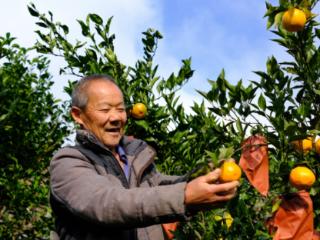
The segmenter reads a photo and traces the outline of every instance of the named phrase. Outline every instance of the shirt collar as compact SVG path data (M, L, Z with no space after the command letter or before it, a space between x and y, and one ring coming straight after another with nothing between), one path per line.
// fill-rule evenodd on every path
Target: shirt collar
M121 160L122 161L126 163L127 163L128 160L124 149L122 146L118 145L116 148L117 153L118 153Z

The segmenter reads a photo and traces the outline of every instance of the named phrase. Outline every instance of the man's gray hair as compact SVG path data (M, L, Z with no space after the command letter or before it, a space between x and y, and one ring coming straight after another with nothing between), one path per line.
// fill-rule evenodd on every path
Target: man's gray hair
M72 99L71 106L73 107L77 107L81 109L85 109L88 101L87 88L90 83L94 81L100 80L104 80L113 83L117 86L118 86L113 78L108 75L100 74L96 74L92 75L86 76L82 78L76 83L72 92Z

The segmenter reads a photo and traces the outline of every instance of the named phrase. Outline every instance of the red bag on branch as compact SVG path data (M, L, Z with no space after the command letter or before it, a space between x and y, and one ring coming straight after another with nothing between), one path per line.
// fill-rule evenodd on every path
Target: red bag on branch
M242 144L242 152L239 164L242 169L243 170L252 186L259 191L261 195L266 196L269 190L269 168L268 149L267 142L265 137L260 135L255 135L247 138Z
M269 230L270 234L274 234L273 240L282 240L286 239L295 240L319 240L320 238L318 233L314 231L313 220L313 205L312 200L308 192L304 191L299 192L290 194L282 197L282 201L280 207L271 219L267 222L267 226Z
M162 224L162 227L165 234L165 238L166 240L170 240L174 239L174 234L171 232L173 232L177 229L179 222L175 222L171 223L168 223Z

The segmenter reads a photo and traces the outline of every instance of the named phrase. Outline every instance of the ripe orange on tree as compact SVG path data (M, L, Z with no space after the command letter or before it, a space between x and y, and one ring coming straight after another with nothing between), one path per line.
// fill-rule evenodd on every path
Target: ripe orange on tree
M242 172L242 171L238 164L237 164L233 161L224 161L220 168L221 169L221 173L219 179L219 181L224 182L228 182L238 180L240 179Z
M293 144L295 149L301 152L306 153L310 151L311 149L312 151L313 142L312 138L305 138L307 139L302 139L294 141L291 143Z
M291 185L299 189L302 189L311 187L314 183L316 178L315 179L315 175L312 170L307 167L303 166L297 166L290 171L289 180L291 184Z
M320 137L317 141L316 139L315 146L315 152L320 155Z
M131 116L136 119L143 119L145 116L147 112L147 108L145 104L141 103L135 103L132 108L130 112Z
M307 20L307 18L305 12L297 8L291 8L284 12L284 13L282 17L282 25L284 29L290 32L295 32L299 31L303 29Z

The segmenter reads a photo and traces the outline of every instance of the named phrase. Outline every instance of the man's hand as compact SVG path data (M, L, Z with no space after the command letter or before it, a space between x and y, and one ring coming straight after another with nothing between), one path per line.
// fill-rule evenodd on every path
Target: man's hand
M216 183L220 175L221 171L220 169L215 169L215 170L203 176L198 177L189 182L186 187L185 192L185 204L189 207L193 207L198 208L198 206L204 206L215 205L221 202L227 201L234 197L236 193L237 187L239 186L239 182L235 181L224 183Z

